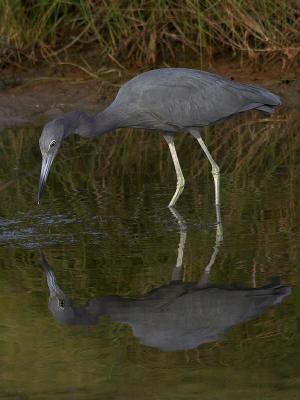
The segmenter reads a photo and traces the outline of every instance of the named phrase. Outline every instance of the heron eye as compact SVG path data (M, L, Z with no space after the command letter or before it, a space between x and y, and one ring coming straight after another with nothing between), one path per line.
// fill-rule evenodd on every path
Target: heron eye
M63 309L65 305L65 301L63 300L59 300L59 306Z
M55 146L56 144L56 140L52 140L49 145L49 150Z

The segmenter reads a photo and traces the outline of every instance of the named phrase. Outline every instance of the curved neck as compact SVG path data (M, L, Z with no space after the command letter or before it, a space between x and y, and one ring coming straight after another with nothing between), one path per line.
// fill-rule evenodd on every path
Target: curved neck
M121 127L122 125L122 117L121 115L116 108L110 106L103 110L103 111L96 114L94 119L95 121L96 134L99 135L109 132Z
M122 120L121 116L116 109L110 106L104 110L92 116L85 113L81 112L78 116L76 127L73 132L83 137L95 137L112 131L122 126Z

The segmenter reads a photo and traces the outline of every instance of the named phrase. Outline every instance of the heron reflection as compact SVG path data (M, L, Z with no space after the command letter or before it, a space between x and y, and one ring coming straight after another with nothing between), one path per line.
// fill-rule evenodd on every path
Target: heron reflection
M182 263L187 231L185 223L177 211L172 210L180 228L180 238L176 265L173 270L170 283L150 291L143 296L135 299L119 296L99 296L89 300L86 305L78 306L70 299L58 285L53 271L44 256L42 256L42 264L46 275L49 292L49 309L55 319L61 323L68 325L95 325L101 316L106 315L110 316L113 321L130 325L134 334L142 344L166 351L185 350L194 348L202 344L218 340L227 331L233 326L253 319L259 316L275 305L281 303L283 299L291 293L291 288L275 280L266 286L246 289L221 286L209 284L209 277L212 266L216 258L221 242L221 238L217 229L215 244L211 258L205 269L202 277L198 282L186 283L182 281Z

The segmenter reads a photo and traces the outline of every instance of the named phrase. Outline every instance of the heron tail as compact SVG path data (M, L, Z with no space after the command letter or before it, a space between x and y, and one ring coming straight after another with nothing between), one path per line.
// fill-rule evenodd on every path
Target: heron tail
M273 106L267 105L264 105L257 107L256 110L269 114L272 114L273 113L276 106L277 105Z

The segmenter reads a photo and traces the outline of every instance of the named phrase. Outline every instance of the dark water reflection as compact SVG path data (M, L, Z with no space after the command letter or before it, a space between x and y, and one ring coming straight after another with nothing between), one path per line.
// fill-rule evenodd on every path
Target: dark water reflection
M217 128L218 139L214 139L214 130L207 133L207 141L222 166L221 194L224 241L216 234L213 186L207 161L189 137L179 138L177 143L188 186L178 204L179 215L173 215L166 207L174 190L175 176L166 145L154 134L124 133L89 142L76 138L65 144L53 168L41 207L35 204L40 161L37 145L38 132L29 130L7 131L0 136L0 308L1 312L0 371L0 398L67 399L125 398L132 399L195 399L215 399L298 398L300 393L300 338L299 319L300 307L299 274L300 248L299 123L282 115L277 122L259 122ZM46 257L42 263L41 250Z
M132 299L120 296L101 296L91 299L85 306L78 306L68 297L58 285L54 273L43 255L43 263L49 290L49 309L56 320L67 325L95 325L101 316L108 315L114 321L128 324L132 329L133 333L139 340L144 345L158 348L165 351L188 350L203 344L218 340L228 329L240 323L251 320L259 316L272 306L281 303L283 299L291 293L290 288L277 282L258 288L246 289L211 286L206 283L208 271L205 271L204 276L196 283L183 283L179 277L169 283L147 293L140 299ZM180 266L176 266L173 275L178 276Z

